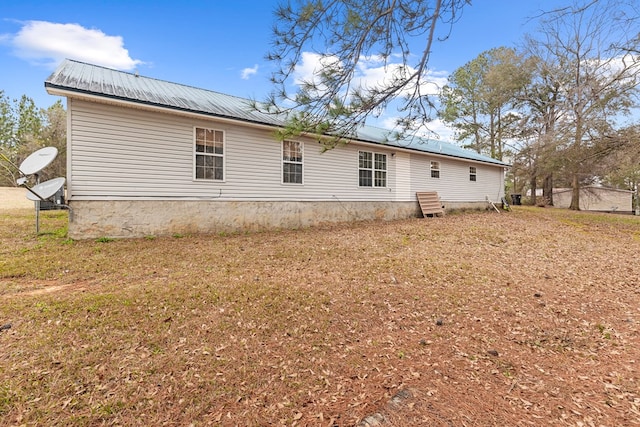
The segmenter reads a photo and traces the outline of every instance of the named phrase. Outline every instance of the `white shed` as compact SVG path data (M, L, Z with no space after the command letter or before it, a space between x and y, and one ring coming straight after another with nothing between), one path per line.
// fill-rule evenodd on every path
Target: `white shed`
M612 188L599 186L585 186L580 189L580 210L593 211L630 213L633 211L632 202L634 192L632 191ZM553 190L554 207L569 208L572 197L572 188L557 188Z

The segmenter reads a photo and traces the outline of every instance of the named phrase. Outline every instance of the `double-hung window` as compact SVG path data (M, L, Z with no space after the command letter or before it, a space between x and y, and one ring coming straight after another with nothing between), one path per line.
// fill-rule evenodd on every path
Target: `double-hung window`
M431 174L431 178L440 178L440 162L436 161L431 161L430 164Z
M224 180L224 132L220 130L209 129L205 128L195 128L195 150L194 152L195 180Z
M282 183L303 184L303 147L301 142L295 141L282 141Z
M473 182L477 181L477 172L476 167L471 166L470 168L469 166L469 173L470 181L474 181Z
M359 151L359 186L364 187L386 187L387 173L387 154Z

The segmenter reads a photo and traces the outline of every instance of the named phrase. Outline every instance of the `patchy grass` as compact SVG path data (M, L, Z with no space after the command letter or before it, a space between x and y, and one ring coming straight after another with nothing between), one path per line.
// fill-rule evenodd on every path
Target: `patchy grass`
M484 212L391 222L368 222L330 227L250 234L155 237L127 240L67 240L65 212L42 212L41 235L36 237L32 210L0 213L0 325L12 325L0 332L0 425L297 425L352 426L374 415L390 426L427 425L640 425L640 262L640 218L518 207L509 213ZM406 394L404 405L393 403Z

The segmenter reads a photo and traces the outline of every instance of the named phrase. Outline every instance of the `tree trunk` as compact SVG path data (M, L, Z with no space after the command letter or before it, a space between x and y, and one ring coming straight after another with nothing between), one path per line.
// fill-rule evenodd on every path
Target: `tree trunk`
M533 206L537 205L536 204L537 194L537 178L534 174L530 179L530 189L531 193L530 204Z
M551 206L553 206L553 176L554 175L550 174L544 177L543 184L543 197L546 205Z
M570 210L580 210L580 186L577 174L574 174L572 180L572 196L571 203L569 207Z

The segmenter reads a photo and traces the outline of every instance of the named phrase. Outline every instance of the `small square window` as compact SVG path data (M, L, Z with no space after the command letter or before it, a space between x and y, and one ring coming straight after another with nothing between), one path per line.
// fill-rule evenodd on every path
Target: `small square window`
M359 170L359 185L362 187L372 187L373 185L373 180L372 176L373 174L371 170L361 170L363 169Z
M372 169L373 167L372 154L371 152L360 152L359 155L359 167L362 169Z
M431 164L430 169L431 167L431 178L440 178L440 163L436 161L431 161L430 164Z

